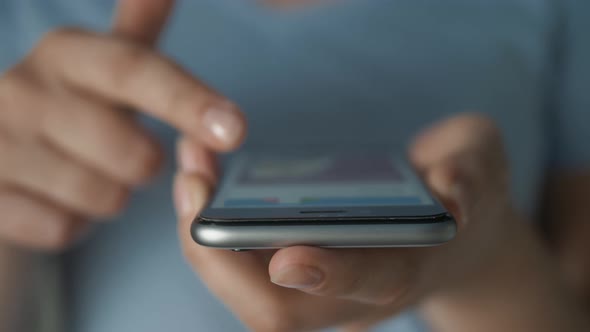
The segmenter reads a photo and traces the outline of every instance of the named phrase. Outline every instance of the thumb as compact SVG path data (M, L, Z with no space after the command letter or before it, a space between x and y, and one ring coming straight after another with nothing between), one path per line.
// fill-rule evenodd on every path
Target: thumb
M296 246L281 249L273 256L269 265L269 274L272 282L280 286L299 290L312 295L332 297L357 301L370 304L387 305L392 310L402 307L413 300L415 291L411 285L416 278L422 251L418 250L394 249L374 249L370 248L356 249L333 249L302 246Z
M174 0L119 0L112 26L112 33L118 36L149 46L153 46L156 42L160 33L165 25L174 5Z

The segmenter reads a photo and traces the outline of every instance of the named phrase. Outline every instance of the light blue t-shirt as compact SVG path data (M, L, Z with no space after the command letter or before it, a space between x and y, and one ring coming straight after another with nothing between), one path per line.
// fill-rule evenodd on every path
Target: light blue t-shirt
M590 2L583 0L408 0L334 1L290 11L280 11L246 0L180 1L161 44L164 52L242 106L248 116L251 129L248 145L271 139L276 142L330 140L338 143L384 141L406 142L419 128L458 111L479 110L496 119L504 134L513 170L513 188L518 205L527 212L534 211L541 177L549 167L588 167L590 163L590 92L590 46L584 32L590 31ZM168 149L166 169L153 184L136 194L126 212L111 224L101 225L89 240L64 256L69 331L240 331L244 328L208 291L185 263L180 253L170 192L175 131L146 120ZM46 30L65 24L107 30L114 2L93 0L82 1L0 0L0 68L6 68L27 52ZM384 324L379 330L398 331L421 330L415 319L406 318Z

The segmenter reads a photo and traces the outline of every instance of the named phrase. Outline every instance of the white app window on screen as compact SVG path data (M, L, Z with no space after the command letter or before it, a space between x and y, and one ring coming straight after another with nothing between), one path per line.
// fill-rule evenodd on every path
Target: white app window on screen
M320 155L312 155L293 157L269 157L243 154L237 157L228 172L226 178L212 207L240 208L257 207L345 206L418 205L433 203L431 199L408 165L400 159L387 154L362 154Z

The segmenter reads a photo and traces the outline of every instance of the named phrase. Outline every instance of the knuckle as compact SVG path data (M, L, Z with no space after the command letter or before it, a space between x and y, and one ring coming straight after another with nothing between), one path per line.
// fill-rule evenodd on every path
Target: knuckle
M26 98L24 94L30 91L33 86L30 81L30 76L29 78L25 69L21 66L10 69L0 77L0 106L3 110L3 113L11 108L19 105L23 97Z
M65 195L74 200L79 209L85 210L86 213L99 217L110 217L118 213L122 208L128 196L128 192L126 188L84 170L73 170L67 173L68 178L61 181L61 195Z
M339 275L339 272L332 271L328 271L325 278L316 286L310 290L310 293L317 295L323 296L345 298L353 298L364 292L366 286L369 282L367 275L362 273L368 269L359 268L344 275ZM361 262L364 260L358 260Z
M130 86L132 86L131 82L142 79L140 78L155 60L155 55L138 45L126 45L118 48L116 52L109 59L107 65L109 72L116 76L117 79L112 80L112 82L117 84L118 89L126 90Z
M13 134L18 135L36 133L40 127L44 113L42 108L37 107L37 102L31 100L39 100L46 97L45 92L32 73L23 65L19 65L6 72L0 80L0 126Z
M406 284L400 284L402 285L397 285L386 291L375 294L374 298L371 301L373 304L383 306L387 305L388 306L402 306L406 302L407 296L409 293L410 286Z
M363 284L365 284L365 280L360 273L355 273L347 278L342 278L342 280L334 285L330 284L330 280L326 280L318 286L317 293L326 296L349 297L353 297L360 291L362 291Z

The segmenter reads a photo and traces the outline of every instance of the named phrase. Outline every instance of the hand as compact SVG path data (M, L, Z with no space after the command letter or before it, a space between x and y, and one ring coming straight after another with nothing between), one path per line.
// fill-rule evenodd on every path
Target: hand
M121 0L112 33L101 34L75 29L61 29L48 33L24 60L6 72L0 79L0 206L3 215L0 225L0 240L32 248L59 250L65 248L88 228L90 218L106 218L115 214L122 208L130 190L146 182L158 170L161 154L157 143L126 110L135 109L170 124L182 132L189 147L188 157L201 154L213 160L212 151L226 151L238 145L245 133L244 118L234 105L152 48L172 8L173 0ZM201 174L214 173L213 169L200 166Z
M186 258L214 293L249 327L256 331L301 331L333 326L346 326L353 329L361 329L417 303L434 294L451 291L483 275L509 250L514 249L513 240L519 237L519 224L524 224L510 206L507 167L499 133L490 121L480 116L466 115L451 119L425 132L411 148L411 158L433 191L452 212L458 221L459 231L456 239L445 245L427 248L353 249L330 249L301 246L286 248L276 251L257 251L238 253L198 246L191 240L189 229L192 218L206 200L209 192L207 181L182 170L176 178L176 191L180 217L179 230Z

